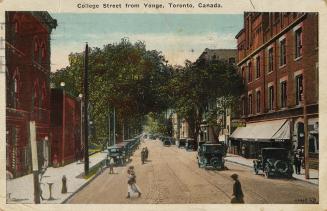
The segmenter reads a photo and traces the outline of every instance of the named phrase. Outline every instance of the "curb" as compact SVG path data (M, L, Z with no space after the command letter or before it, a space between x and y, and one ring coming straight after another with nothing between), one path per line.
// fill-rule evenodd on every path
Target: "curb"
M93 177L88 180L83 184L75 191L69 196L60 203L60 204L64 204L76 194L84 188L91 182L96 178L103 173L103 171L99 171L101 172L96 173Z
M308 183L318 186L319 186L319 183L317 184L313 182L314 181L300 179L293 176L292 175L292 179ZM225 159L226 162L228 162L244 166L244 167L251 168L252 170L252 166L251 166L241 163L234 161L227 160Z

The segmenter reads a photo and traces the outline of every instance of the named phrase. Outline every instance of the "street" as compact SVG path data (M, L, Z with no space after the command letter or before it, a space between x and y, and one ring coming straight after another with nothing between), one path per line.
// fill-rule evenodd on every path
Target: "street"
M207 170L198 168L196 157L196 152L188 152L183 149L179 149L174 145L170 147L164 147L160 141L147 141L142 143L139 149L135 152L130 165L134 165L136 173L136 181L141 190L142 194L140 198L136 197L126 198L127 194L127 176L126 167L121 167L115 168L115 174L110 175L108 168L87 186L71 198L67 203L101 203L105 204L110 203L135 203L139 204L156 203L176 203L180 204L191 203L230 203L232 192L233 182L229 175L236 173L239 175L245 197L245 203L318 203L318 186L295 180L283 179L267 179L260 175L254 175L250 168L235 164L226 163L228 170L219 171ZM146 146L149 148L149 158L147 164L141 165L140 152L141 148Z

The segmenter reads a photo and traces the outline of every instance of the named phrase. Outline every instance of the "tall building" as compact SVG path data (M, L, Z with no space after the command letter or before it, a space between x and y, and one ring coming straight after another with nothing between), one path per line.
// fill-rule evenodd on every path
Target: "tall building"
M249 157L257 157L262 147L269 146L281 146L294 150L304 148L304 108L306 107L308 122L308 132L310 159L310 165L317 168L319 147L318 134L318 92L318 83L318 13L255 13L244 13L244 28L236 35L237 43L239 72L242 76L245 87L241 100L242 119L246 122L246 126L237 128L231 136L231 144L236 153Z
M31 155L29 137L29 121L36 121L36 132L37 146L39 158L39 167L50 160L50 83L49 79L50 69L50 36L52 29L56 28L57 22L46 12L6 12L5 17L6 30L5 45L6 67L6 140L6 167L15 177L26 174L31 171Z

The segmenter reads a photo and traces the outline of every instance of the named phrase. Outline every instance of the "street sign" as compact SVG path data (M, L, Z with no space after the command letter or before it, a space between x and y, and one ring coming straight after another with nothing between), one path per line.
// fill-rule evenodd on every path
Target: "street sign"
M239 119L233 119L231 123L232 127L246 127L246 123L245 120Z
M33 171L38 171L38 160L37 149L36 136L36 132L35 121L31 121L30 124L30 140L31 146L32 162L32 167Z

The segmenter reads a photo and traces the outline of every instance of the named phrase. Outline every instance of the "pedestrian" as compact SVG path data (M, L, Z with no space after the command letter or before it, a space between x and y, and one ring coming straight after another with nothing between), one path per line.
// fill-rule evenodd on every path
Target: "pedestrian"
M294 162L295 170L296 174L297 174L299 175L301 171L301 161L299 153L296 152L294 155Z
M240 181L238 179L238 175L236 174L232 174L231 177L235 182L234 181L233 190L233 196L231 200L231 203L244 203L244 196L241 185Z
M145 157L146 157L145 153L145 149L144 147L141 151L141 161L143 165L145 162Z
M112 158L109 158L108 164L109 170L109 174L114 174L114 169L113 171L114 163Z
M140 189L139 188L136 183L136 177L134 169L133 165L132 167L131 165L127 171L128 175L128 194L126 198L130 198L133 193L138 193L138 197L142 196L141 195Z
M145 160L149 159L148 158L149 152L147 147L145 147Z

